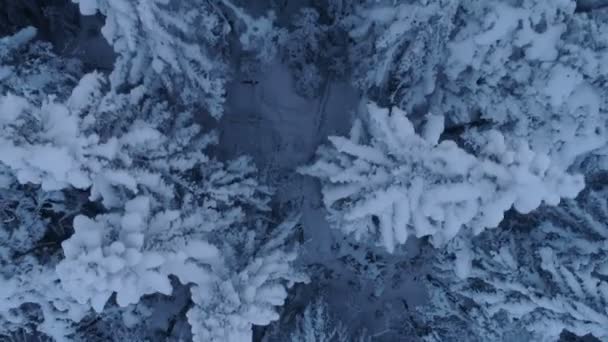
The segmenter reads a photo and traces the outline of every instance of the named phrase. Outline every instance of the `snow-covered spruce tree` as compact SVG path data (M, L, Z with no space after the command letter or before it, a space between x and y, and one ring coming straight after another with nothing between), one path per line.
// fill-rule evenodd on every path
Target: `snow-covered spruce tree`
M403 2L368 0L357 6L340 5L348 14L340 19L341 26L348 31L352 43L350 49L350 62L353 68L352 78L354 83L376 101L387 101L383 105L395 105L411 113L418 106L423 106L425 97L434 91L438 79L438 75L446 60L445 46L449 40L449 36L455 25L454 18L460 0L419 0Z
M575 12L575 0L559 1L526 0L522 1L478 0L472 1L434 0L409 2L395 6L392 1L368 1L352 10L342 21L353 40L351 51L355 83L374 100L399 107L411 114L442 113L447 119L450 130L489 124L502 132L509 141L527 141L533 150L549 155L554 164L566 170L581 155L606 144L606 119L602 112L607 100L600 90L607 75L605 64L608 42L606 38L606 11Z
M2 291L0 298L0 338L4 339L19 333L29 334L33 331L41 332L58 340L72 332L70 322L79 320L85 315L86 309L67 296L60 286L54 268L58 261L59 243L66 235L72 218L81 208L83 197L80 191L68 193L41 190L40 183L20 182L20 175L8 165L0 162L0 200L2 220L0 226L0 280ZM27 110L31 100L39 105L43 94L49 91L65 95L69 86L75 82L72 76L78 73L78 65L61 59L51 53L49 45L39 42L31 42L37 31L30 27L22 30L11 36L0 38L0 130L2 139L10 137L25 141L38 126L26 115L20 116L21 112ZM14 158L8 146L2 153L7 158Z
M22 334L30 336L41 333L60 341L67 335L73 333L73 322L83 319L88 309L74 300L60 287L58 276L55 271L55 267L59 261L60 240L66 236L72 217L81 210L82 193L65 194L55 191L49 192L41 191L38 185L19 184L3 166L1 176L4 182L0 187L1 218L0 235L0 286L2 290L0 296L0 339L8 338L13 334ZM80 197L71 199L72 195Z
M306 97L312 98L318 95L322 86L331 79L341 79L345 77L348 67L347 56L345 49L347 37L336 12L339 8L318 6L320 7L305 7L293 13L288 32L284 39L284 60L291 70L293 75L295 90L300 94ZM333 1L330 5L337 5Z
M170 294L172 289L168 275L175 275L184 284L193 284L202 294L193 294L193 300L202 302L198 309L211 317L216 313L204 304L216 283L232 277L234 272L250 272L240 286L252 286L245 281L262 278L253 284L261 288L257 296L255 288L247 291L249 302L234 304L247 317L235 322L229 320L214 328L245 333L252 323L264 324L274 317L261 318L259 313L249 313L259 305L268 312L267 306L280 304L282 280L291 272L290 263L296 254L281 255L279 251L241 271L238 264L248 261L248 256L228 251L243 243L237 236L256 232L244 226L244 206L266 211L268 190L249 177L254 170L247 158L240 158L225 165L209 159L202 151L215 137L200 134L198 127L191 125L182 128L184 114L166 112L162 104L152 104L150 117L135 117L129 126L129 112L122 112L114 100L109 107L113 112L100 112L105 121L91 127L99 131L86 136L87 122L94 124L96 117L87 115L81 120L71 113L79 113L72 99L91 99L81 93L93 82L85 77L66 105L53 103L45 115L62 119L63 127L71 120L74 130L53 135L52 119L41 126L50 130L39 132L35 138L43 140L38 144L5 145L4 162L15 171L20 182L40 183L43 190L74 188L91 189L90 200L99 200L110 211L92 219L79 215L74 220L74 235L63 243L64 258L57 267L62 287L79 303L88 305L99 313L114 292L119 307L137 303L143 295L157 293ZM99 141L105 134L119 131L125 129L119 138L113 135L106 141ZM44 161L53 156L62 161L61 165ZM175 135L170 138L154 128L168 128L164 133ZM200 329L196 320L191 323L195 332ZM268 268L279 267L279 273L275 275ZM113 124L111 113L121 120ZM225 306L221 298L213 306ZM69 111L69 103L75 106ZM231 245L230 234L234 235Z
M230 33L234 31L239 34L238 40L242 49L254 51L263 59L269 59L277 36L273 26L273 16L254 18L228 0L217 1L195 0L189 1L161 0L72 0L78 4L83 15L91 15L99 12L107 18L101 32L117 54L113 73L110 78L112 86L115 90L141 85L153 91L161 86L185 105L202 105L213 117L218 118L222 115L225 92L225 85L229 77L228 57ZM234 21L244 28L235 31L227 17L234 17Z
M56 248L53 255L40 255L46 262L41 266L30 256L22 263L15 263L15 253L3 253L2 274L7 276L8 299L4 301L0 315L10 330L30 328L59 340L77 339L77 324L87 315L103 315L106 306L129 309L147 295L172 293L171 276L192 290L188 317L195 341L238 341L251 332L251 324L265 324L276 318L272 307L281 304L286 295L286 287L306 278L294 270L295 251L291 245L293 228L297 221L293 219L275 229L251 214L267 215L270 190L254 180L255 168L250 159L242 157L223 163L206 155L207 147L217 141L217 134L202 132L189 111L169 104L160 92L150 97L149 89L139 86L122 93L107 91L105 77L97 72L83 76L75 89L49 97L45 91L29 91L17 82L8 85L17 89L0 95L0 132L3 187L10 191L31 188L52 199L55 193L73 196L84 193L78 204L92 206L88 211L73 210L68 212L74 223L65 228L74 233L62 243L63 257ZM36 221L37 226L29 227L37 239L48 234L34 230L39 226L50 228L37 208L19 220ZM25 31L1 43L26 43L31 34ZM44 315L16 315L16 311L24 306ZM51 217L62 215L61 211L45 207ZM17 229L3 226L3 235Z
M465 121L485 120L500 128L511 141L526 140L534 150L548 154L554 163L565 169L578 157L605 144L606 119L603 112L606 105L606 98L600 91L608 72L604 64L608 51L606 13L575 13L575 1L549 1L526 0L519 3L499 1L463 1L455 20L462 24L455 28L452 39L447 45L449 53L444 70L445 78L430 99L430 111L445 113L449 117L463 114L470 117Z
M321 23L318 12L313 8L305 8L300 10L296 15L293 23L294 29L290 31L289 35L286 40L286 57L287 63L293 71L296 90L300 93L308 97L312 97L317 94L320 86L322 77L318 64L314 63L322 51L320 45L328 30L328 26Z
M579 336L590 334L601 340L608 339L608 314L606 307L608 300L608 232L605 223L608 218L608 206L605 188L597 191L586 191L574 201L570 200L557 207L547 207L540 210L531 220L527 217L513 223L510 228L488 231L467 243L457 242L459 246L449 246L444 253L439 255L432 275L435 285L428 288L433 298L450 298L443 301L431 301L430 306L420 308L429 319L428 324L434 326L449 317L465 321L471 333L480 340L508 340L507 335L519 330L529 336L529 340L540 341L557 341L564 330ZM454 256L465 272L454 277L453 260ZM437 340L444 340L440 334Z
M553 166L547 155L532 151L525 142L514 146L507 144L503 135L493 130L477 133L475 141L480 145L472 146L472 153L459 147L453 140L438 141L443 129L443 116L428 115L426 124L418 135L404 112L396 108L384 109L370 102L361 111L362 119L355 122L349 138L330 136L331 145L320 147L315 164L299 169L302 173L319 178L323 187L322 192L330 223L348 234L354 234L356 238L369 237L385 246L388 251L393 251L397 245L404 243L409 236L430 236L433 244L440 245L457 235L463 227L474 233L495 227L502 221L504 212L513 207L521 213L528 213L544 203L556 206L562 197L573 198L582 190L584 183L581 175L570 175Z
M348 335L347 328L338 320L330 316L328 305L322 298L318 298L317 300L308 304L302 314L298 317L294 331L290 335L290 341L295 342L306 342L310 341L327 342L342 342L351 341Z
M75 219L75 234L63 244L65 256L57 268L62 284L74 298L91 306L98 312L102 312L112 293L116 293L116 303L122 307L139 302L144 295L159 293L170 295L173 289L169 277L174 275L182 284L190 285L192 307L186 312L194 341L241 341L250 338L252 324L265 325L278 318L273 306L282 305L287 294L285 289L296 282L305 281L305 277L293 270L292 263L296 256L295 250L285 250L297 219L290 219L275 229L269 229L258 222L254 229L248 229L247 225L226 227L201 227L201 219L210 219L200 213L181 219L178 211L163 211L148 219L140 217L149 214L149 204L144 198L137 198L128 203L124 216L108 214L96 217L94 221L81 216Z
M32 99L41 98L43 93L54 94L68 94L77 82L81 71L80 63L72 59L65 59L57 57L52 51L52 46L45 42L34 40L38 31L32 27L27 27L12 35L0 38L0 94L9 93L22 96L31 96Z
M323 294L321 296L309 298L307 304L303 307L298 308L298 312L294 312L287 315L283 314L280 321L274 322L269 329L265 331L261 339L262 342L279 342L283 341L298 342L344 342L348 341L359 342L368 342L372 340L364 329L357 331L350 331L358 327L350 327L345 325L341 318L332 308L327 302Z
M268 227L266 223L257 222L257 227L245 234L241 231L232 233L239 242L226 259L233 266L231 271L221 273L213 283L200 283L192 288L192 299L194 306L187 314L195 341L243 341L251 339L252 325L267 325L280 317L274 307L283 305L287 295L286 289L298 282L305 282L309 279L304 274L295 272L292 264L297 256L295 249L287 250L284 246L289 245L299 217L294 216L287 219L277 227Z

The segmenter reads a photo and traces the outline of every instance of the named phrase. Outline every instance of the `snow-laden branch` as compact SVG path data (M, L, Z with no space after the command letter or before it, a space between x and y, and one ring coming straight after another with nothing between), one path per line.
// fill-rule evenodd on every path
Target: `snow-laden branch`
M486 232L470 242L456 241L438 256L433 275L441 280L442 285L429 287L432 299L429 308L421 308L432 321L426 322L434 325L446 319L466 320L471 333L481 340L501 340L518 329L530 334L530 340L541 341L557 341L564 329L581 337L590 334L602 341L608 338L606 327L608 320L606 305L608 301L608 231L605 225L608 209L605 189L598 191L589 191L578 197L576 202L570 200L558 207L546 208L536 215L536 221L528 220L525 226L517 226L508 231L497 230ZM454 277L453 253L457 262L467 269L463 277ZM470 308L466 315L462 315L460 305L467 301ZM468 255L460 259L458 255Z
M333 226L359 238L371 237L392 251L410 236L431 236L434 244L442 244L453 238L461 229L466 228L476 233L495 227L502 221L504 212L513 207L519 212L528 213L544 203L555 205L564 197L573 199L584 186L581 175L570 175L552 166L551 161L546 155L532 151L525 142L515 146L507 145L502 134L496 131L480 132L476 139L478 146L473 154L457 146L456 142L448 140L438 141L443 128L443 117L429 114L422 134L417 134L404 112L394 107L390 112L370 102L363 114L363 120L355 122L350 138L330 137L331 145L320 148L315 164L299 169L302 173L319 178L323 186L323 197L329 220Z

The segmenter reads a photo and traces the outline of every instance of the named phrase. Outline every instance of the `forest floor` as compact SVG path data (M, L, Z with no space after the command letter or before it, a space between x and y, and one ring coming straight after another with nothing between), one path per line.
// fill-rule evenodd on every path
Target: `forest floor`
M326 221L318 181L299 175L296 171L297 167L311 162L318 146L327 142L328 135L347 135L362 96L349 85L341 82L327 82L320 95L312 99L306 99L295 93L289 69L278 63L255 76L254 82L243 83L238 77L229 85L226 112L219 124L220 136L219 152L221 156L229 158L245 154L253 157L263 176L276 189L275 206L286 210L294 209L302 213L303 241L300 262L315 274L314 283L301 290L300 298L287 304L293 308L300 306L312 297L323 295L335 315L348 327L360 327L375 341L393 341L404 336L410 328L407 323L408 311L424 302L424 290L417 280L422 271L413 272L412 259L417 253L416 242L412 240L407 247L408 252L390 256L380 249L363 248L337 230L331 229Z

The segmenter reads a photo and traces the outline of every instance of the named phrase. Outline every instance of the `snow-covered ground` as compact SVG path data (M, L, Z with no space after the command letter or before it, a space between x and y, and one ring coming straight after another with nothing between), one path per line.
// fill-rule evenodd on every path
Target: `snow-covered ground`
M293 91L289 71L285 66L277 63L256 78L257 84L244 83L238 78L229 86L226 113L220 122L221 140L219 146L223 155L227 157L234 157L244 154L253 156L262 174L277 192L275 200L280 207L291 206L303 210L303 223L305 227L305 239L307 246L313 246L319 252L328 250L328 228L323 216L318 187L314 179L297 175L296 168L309 162L320 144L325 142L328 135L346 133L359 100L358 93L346 84L334 83L328 84L319 98L309 100L299 96Z
M361 99L360 94L349 85L341 82L328 82L319 98L307 99L295 93L289 71L286 66L276 63L257 75L252 81L236 77L228 89L226 113L219 123L220 136L219 153L224 157L234 157L244 154L252 156L265 178L276 189L275 205L283 210L293 209L302 212L303 248L300 261L306 266L317 269L323 279L315 282L314 289L303 290L315 296L319 291L323 293L333 311L342 315L341 319L348 327L360 327L377 341L395 341L397 329L401 329L399 335L403 337L403 329L407 329L407 310L424 302L424 291L416 279L422 272L413 272L411 261L416 252L416 242L412 240L407 244L408 255L389 255L381 249L370 250L359 246L349 237L343 236L339 231L331 229L325 219L325 210L322 205L319 185L315 179L299 175L296 171L297 167L311 162L317 147L327 141L327 135L346 135Z

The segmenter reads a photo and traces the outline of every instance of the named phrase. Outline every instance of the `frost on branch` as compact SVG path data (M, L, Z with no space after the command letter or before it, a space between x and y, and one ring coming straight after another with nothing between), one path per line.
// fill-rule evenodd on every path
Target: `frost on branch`
M58 249L54 239L62 236L65 232L64 225L68 225L74 211L80 209L70 196L57 192L45 192L32 185L20 185L3 169L0 176L4 183L0 187L0 289L0 339L13 334L42 333L59 341L74 331L74 326L88 313L88 308L77 303L60 287L58 277L54 270L58 257L55 253Z
M41 174L35 165L29 170L18 171L12 167L26 163L35 164L37 160L28 160L29 155L13 154L17 145L26 144L28 140L39 127L39 117L30 116L32 109L41 106L43 94L48 91L57 91L59 96L66 96L72 80L72 73L78 69L75 63L72 70L70 61L63 60L52 54L48 44L32 41L36 34L36 29L26 28L12 36L0 38L0 138L3 142L3 158L16 162L12 166L0 161L0 290L0 339L15 334L37 332L61 340L73 331L73 322L79 321L88 310L74 301L58 286L59 282L53 266L58 262L56 241L65 235L74 212L79 210L79 192L65 193L41 189L40 183L18 182Z
M579 336L591 334L600 340L607 339L608 313L605 308L608 301L608 231L605 225L608 214L606 190L597 191L586 191L575 201L569 200L558 207L547 207L540 210L532 220L524 218L513 224L511 228L488 231L473 239L466 248L470 258L468 275L463 279L453 276L452 247L440 255L433 273L439 284L430 292L443 294L452 299L445 306L431 301L433 310L422 308L428 312L434 312L431 324L449 317L466 318L474 332L482 340L498 340L510 331L519 329L531 336L530 341L556 341L564 329ZM466 316L462 311L463 304L469 308Z
M337 16L339 8L328 9L321 6L315 7L305 7L296 12L292 13L288 33L285 37L283 59L292 71L295 90L301 95L311 98L319 95L322 86L328 82L343 79L347 76L348 63L346 50L344 46L348 37ZM342 7L338 2L330 1L330 6Z
M437 79L446 59L445 46L449 40L449 36L455 25L453 20L460 1L452 0L435 0L431 1L419 0L396 4L389 1L368 1L359 6L348 16L341 21L343 26L348 30L353 45L350 52L350 61L353 66L353 79L356 85L370 95L377 97L377 101L389 94L392 103L410 112L418 105L423 105L426 97L435 90Z
M0 167L0 180L8 182L0 185L0 219L2 223L0 230L0 261L4 258L9 259L12 255L25 253L33 248L42 241L48 229L57 230L56 234L61 234L61 228L58 224L62 217L69 217L68 212L74 208L68 208L65 196L60 192L42 192L35 186L18 185L12 176Z
M528 213L543 203L557 205L562 197L574 198L583 187L583 178L578 175L569 175L553 167L547 156L533 151L524 143L512 147L506 144L504 137L497 131L480 132L475 140L479 145L474 148L475 155L457 146L455 142L450 140L438 141L443 128L443 117L429 115L421 134L417 134L404 112L396 108L389 111L370 103L363 112L363 121L356 121L349 138L330 137L331 145L319 148L317 162L301 169L302 173L319 178L322 184L324 202L331 225L357 237L371 236L391 251L410 236L431 236L434 244L442 244L454 237L464 227L475 233L495 227L502 221L504 213L512 207L522 213Z
M320 46L327 34L329 27L319 22L319 14L314 8L304 8L298 12L293 21L294 28L289 34L286 40L286 60L288 64L293 71L296 91L307 97L311 98L317 94L322 82L322 78L321 71L317 65L317 60L324 52L327 53L328 49L324 47Z
M28 26L11 36L0 38L0 94L4 95L8 92L21 96L26 96L31 99L40 98L40 94L55 94L59 96L68 94L73 86L77 83L80 70L80 65L76 60L59 58L52 51L52 46L48 43L35 40L37 29Z
M0 296L0 336L7 335L12 331L41 332L58 341L62 341L73 332L75 322L79 322L86 314L88 307L77 304L59 285L59 281L52 267L41 265L34 257L27 256L10 265L2 264L0 271L0 285L2 289Z
M354 341L348 335L348 330L341 321L336 319L330 315L328 305L321 297L316 300L308 304L302 314L298 316L295 329L290 335L289 340L293 342L306 342L310 341L323 342L341 342Z
M195 342L209 341L213 342L218 341L237 342L251 339L252 325L266 325L280 318L275 308L283 305L287 295L287 290L296 283L309 281L305 275L296 271L293 264L297 256L297 251L291 242L299 217L293 215L276 227L268 227L266 223L256 223L257 227L240 240L240 250L234 249L233 254L225 260L232 269L232 272L219 273L214 282L203 284L196 284L191 289L194 306L187 314Z
M333 306L329 304L327 295L323 294L318 294L313 297L304 298L308 303L302 303L297 306L292 305L284 309L280 320L272 324L269 328L265 330L261 342L267 342L282 341L303 342L371 342L373 338L365 327L348 325L344 322L344 316L340 316Z

